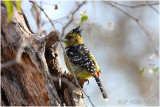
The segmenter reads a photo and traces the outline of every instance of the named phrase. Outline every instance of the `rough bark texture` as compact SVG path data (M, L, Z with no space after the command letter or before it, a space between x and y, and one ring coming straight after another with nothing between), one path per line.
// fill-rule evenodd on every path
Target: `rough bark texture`
M59 82L59 78L61 74L61 70L59 67L57 57L58 53L50 46L56 43L58 39L58 35L57 31L52 31L49 35L45 37L41 37L37 35L33 34L23 13L18 13L15 7L14 8L12 19L10 23L7 22L7 11L5 5L1 1L1 61L2 65L1 74L1 105L4 106L43 106L60 106L64 105L75 106L84 106L84 95L82 91L74 85L71 81L70 76L62 75L62 83L60 88Z

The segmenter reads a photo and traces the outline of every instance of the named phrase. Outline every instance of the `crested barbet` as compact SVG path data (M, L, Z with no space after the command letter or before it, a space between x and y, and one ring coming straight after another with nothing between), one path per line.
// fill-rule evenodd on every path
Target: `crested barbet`
M65 36L61 41L65 43L65 47L66 55L64 55L64 59L67 67L68 69L71 73L72 75L72 70L74 70L74 73L77 79L87 79L91 77L94 77L100 89L104 99L107 100L108 100L108 98L105 90L103 86L99 77L101 72L100 68L97 63L95 58L91 52L86 48L84 44L83 39L81 36L81 30L79 30L80 25L79 27L76 28L72 30L68 33ZM70 60L70 64L69 62Z

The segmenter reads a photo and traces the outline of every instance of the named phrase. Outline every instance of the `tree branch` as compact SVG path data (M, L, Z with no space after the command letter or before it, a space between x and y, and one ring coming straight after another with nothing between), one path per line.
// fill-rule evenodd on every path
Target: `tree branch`
M156 45L151 35L148 30L147 30L139 19L135 17L123 10L117 6L116 7L115 2L111 2L107 1L109 2L105 2L103 3L108 4L112 6L113 7L114 7L120 11L128 16L136 22L141 28L144 32L148 38L150 41L151 39L151 42L155 51L156 55L159 56L159 53L156 47Z
M29 0L29 1L37 6L45 15L49 20L55 31L56 29L53 23L52 24L52 20L51 20L43 9L44 8L42 8L34 1Z
M150 4L150 5L149 4L145 4L133 5L127 5L123 4L113 1L112 1L114 4L125 7L130 8L137 8L149 6L151 5L153 6L154 5L159 5L159 2Z
M152 4L148 1L146 1L149 6L157 13L160 14L160 12L156 9L154 8Z
M60 38L62 38L64 35L65 30L72 22L74 18L75 13L85 4L86 4L86 1L83 1L83 2L77 5L75 9L75 10L72 11L68 14L72 16L71 17L69 21L68 20L68 24L67 22L66 24L63 28ZM69 17L68 15L67 17Z

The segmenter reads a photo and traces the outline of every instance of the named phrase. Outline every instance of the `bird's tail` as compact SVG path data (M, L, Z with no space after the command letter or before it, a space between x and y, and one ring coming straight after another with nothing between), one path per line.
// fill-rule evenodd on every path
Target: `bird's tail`
M95 74L94 77L100 89L104 99L107 101L108 101L108 97L106 92L99 77L98 78Z

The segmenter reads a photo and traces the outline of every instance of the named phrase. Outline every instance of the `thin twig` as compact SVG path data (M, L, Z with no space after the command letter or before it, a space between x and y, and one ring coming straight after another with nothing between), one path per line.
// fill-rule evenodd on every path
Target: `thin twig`
M68 85L68 87L72 88L73 87L74 88L76 86L67 79L63 78L60 80L62 81ZM94 107L94 106L90 98L86 93L81 87L79 87L87 97L91 103L93 107ZM53 77L52 80L55 81L59 81L59 78L53 75L51 76Z
M34 4L43 12L50 22L56 32L56 29L52 21L48 16L44 10L42 9L44 8L42 8L34 1L29 0L30 2Z
M81 2L83 3L78 4L74 11L71 11L70 13L71 17L67 24L64 26L60 37L61 39L64 35L65 29L72 23L75 13L87 2L85 1Z
M76 77L74 72L73 67L72 67L67 55L66 54L65 49L62 44L60 39L60 43L63 50L63 52L66 58L69 63L70 68L71 66L71 71L72 73L76 84L83 92L85 94L92 105L94 107L94 105L91 100L90 98L82 88L79 84L79 83ZM70 13L72 16L70 20L68 22L63 28L60 38L62 38L64 35L65 30L71 23L73 21L74 15L86 2L85 0L84 2L80 3L74 11L70 12Z
M151 42L155 51L156 55L159 56L159 54L157 53L159 53L156 47L156 46L155 42L154 42L152 37L150 33L148 31L144 26L141 21L137 18L128 13L120 8L113 3L115 2L103 2L106 4L110 4L111 6L116 8L131 18L138 24L145 33L147 36L150 41L151 39Z
M5 62L6 63L1 63L1 69L4 68L5 68L12 65L16 63L16 59L13 59L13 60Z
M64 35L64 33L66 29L72 22L74 18L75 13L85 4L86 4L86 1L82 1L84 2L77 4L76 8L72 11L70 12L68 16L66 16L66 18L70 18L68 22L66 24L62 29L62 34L61 32L60 40ZM58 44L56 44L55 48L56 46L55 50L57 50L58 46ZM71 14L71 18L69 17ZM64 18L65 18L65 17L64 16Z
M75 80L77 86L80 86L77 79L76 78L75 74L73 70L73 67L72 67L67 55L66 54L65 49L62 44L60 39L60 43L63 50L63 52L67 60L68 61L71 68L71 70L73 74L73 76Z
M130 8L137 8L147 6L149 6L149 4L141 4L133 6L134 5L127 5L116 2L114 2L114 4L125 7ZM159 2L154 3L150 4L150 5L154 6L152 5L159 5ZM113 2L113 1L112 0L112 2Z
M4 68L5 68L14 64L17 63L19 64L22 63L21 58L23 52L25 47L25 44L23 40L22 43L21 43L17 53L16 58L10 61L8 61L4 63L1 64L1 69Z
M66 29L72 22L74 18L75 13L85 4L86 4L86 1L82 1L84 2L77 4L76 8L72 11L70 11L69 15L65 17L62 18L70 18L68 22L66 24L62 29L62 34L61 32L60 40L64 35L64 33ZM58 48L58 44L56 44L55 49L56 51ZM71 14L71 18L69 17Z
M41 1L42 4L50 5L53 6L58 5L63 1L57 1L59 2L54 4L50 3L46 3L46 1L43 2Z
M157 13L160 14L160 12L155 8L153 6L149 1L146 1L149 6Z
M73 67L72 67L67 55L66 54L65 49L62 44L60 39L60 43L63 50L63 52L66 58L69 63L70 68L71 66L71 71L73 75L76 85L82 90L89 100L93 107L94 107L94 105L91 100L90 98L85 92L79 84L79 83L76 77L74 72Z

